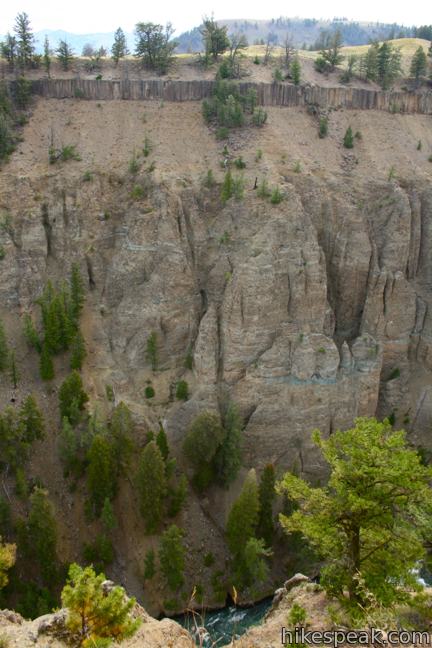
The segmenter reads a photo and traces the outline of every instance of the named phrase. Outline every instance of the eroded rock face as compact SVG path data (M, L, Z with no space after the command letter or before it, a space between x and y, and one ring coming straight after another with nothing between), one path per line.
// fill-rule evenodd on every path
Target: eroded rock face
M322 471L309 436L314 427L329 435L334 429L350 425L356 416L393 413L425 444L432 406L427 385L432 367L431 271L432 195L430 188L404 189L390 183L366 182L350 191L336 183L311 177L292 179L284 185L286 199L274 208L252 196L239 203L220 204L217 190L198 191L193 187L168 188L155 185L144 203L132 205L121 185L114 191L101 181L100 193L90 195L75 184L59 187L57 178L40 203L30 202L36 188L22 180L9 181L27 198L26 206L0 234L9 259L0 286L3 303L19 311L30 310L48 275L61 278L74 260L78 260L90 286L87 309L89 346L94 352L87 370L95 398L102 392L104 381L113 385L117 398L127 400L138 417L151 426L162 416L173 440L180 443L189 420L204 407L214 409L230 400L237 402L245 420L244 455L247 466L259 466L273 460L285 468L296 467L312 478ZM146 354L147 338L153 330L157 334L159 374L152 376ZM173 383L183 375L190 384L191 399L181 406L173 402ZM151 411L143 405L143 390L151 377L161 399ZM101 219L98 197L110 190L110 218ZM193 358L193 370L184 368L187 355Z

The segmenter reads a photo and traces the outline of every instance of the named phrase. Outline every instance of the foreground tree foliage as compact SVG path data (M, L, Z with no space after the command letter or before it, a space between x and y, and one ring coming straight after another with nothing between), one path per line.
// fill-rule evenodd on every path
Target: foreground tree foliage
M137 630L141 621L132 617L131 612L136 599L128 599L123 588L116 586L109 590L103 585L106 578L103 573L97 575L91 567L82 568L76 564L70 564L68 579L61 595L62 605L68 609L67 627L77 639L78 645L87 648L98 645L108 645L97 642L103 639L112 639L120 641L132 636Z
M164 502L167 492L167 488L164 459L158 446L153 440L147 444L142 453L140 463L138 475L138 486L140 501L140 510L146 525L146 529L148 533L152 533L156 531L162 520L164 512Z
M16 558L16 546L13 544L2 543L1 535L0 538L0 589L6 586L8 582L8 578L7 573L10 568L14 565Z
M425 534L429 534L432 509L432 492L430 486L432 468L422 465L418 453L407 446L404 431L393 431L389 421L379 422L374 418L358 418L353 429L334 432L328 440L324 440L316 430L313 437L330 467L330 478L327 487L316 488L290 473L285 474L278 491L287 495L298 508L288 516L280 514L281 524L288 533L300 532L326 563L321 573L321 583L330 593L343 599L344 591L348 592L353 609L367 606L368 592L382 606L390 606L396 601L406 598L405 587L419 587L414 574L415 567L424 554L423 542Z

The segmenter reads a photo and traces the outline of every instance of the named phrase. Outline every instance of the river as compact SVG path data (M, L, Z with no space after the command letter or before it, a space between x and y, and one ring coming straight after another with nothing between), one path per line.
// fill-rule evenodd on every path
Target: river
M187 614L179 616L175 620L188 630L195 637L197 645L201 646L205 648L221 647L229 644L233 637L238 637L245 633L248 628L261 622L265 614L271 606L272 598L268 598L248 608L242 608L232 605L216 611L207 611L201 615L196 615L194 620L193 615ZM196 626L204 626L206 631L203 635L202 643L200 643L198 634L196 631Z

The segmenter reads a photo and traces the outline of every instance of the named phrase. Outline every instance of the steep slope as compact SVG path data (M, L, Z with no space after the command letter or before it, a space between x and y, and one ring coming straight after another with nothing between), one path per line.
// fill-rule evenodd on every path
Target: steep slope
M62 282L75 260L89 281L82 327L89 353L82 375L93 406L107 412L106 385L112 385L116 402L126 401L138 422L137 442L144 444L146 433L163 421L180 467L187 469L180 448L188 424L200 410L221 408L231 400L238 404L244 420L244 470L230 492L212 489L204 500L191 495L178 523L187 529L188 585L211 578L202 565L202 551L212 551L221 566L227 557L222 538L226 515L247 469L275 462L279 471L295 468L314 481L325 474L309 436L316 426L326 435L361 415L393 415L417 443L430 447L429 431L432 417L432 325L431 314L432 246L431 136L430 117L368 112L332 111L328 139L318 140L316 118L301 109L268 109L268 123L263 129L245 129L230 136L227 155L202 120L199 104L38 100L17 151L0 175L1 242L6 254L1 263L0 310L23 377L16 392L3 375L0 385L0 404L20 403L29 392L36 393L51 423L48 437L36 450L30 465L31 476L42 477L55 503L60 522L62 553L65 561L80 558L83 542L91 538L95 527L86 523L83 514L84 485L68 493L58 460L57 435L59 420L56 391L67 372L66 362L59 357L55 382L48 386L39 380L36 354L27 349L21 330L24 312L37 312L35 302L48 278ZM157 539L145 537L132 477L123 484L115 505L120 526L114 534L118 557L112 575L155 611L161 609L165 593L142 582L144 553ZM220 202L220 186L202 187L208 168L221 183L226 159L241 155L246 163L244 200ZM75 144L82 160L48 165L48 150L52 137L56 145ZM285 193L278 206L257 196L253 181L264 178ZM158 336L159 371L152 372L146 353L147 338L153 331ZM142 150L146 136L153 148L136 175L128 172L129 161ZM342 137L348 125L361 133L352 152L342 148ZM181 377L189 383L190 399L183 403L174 399L175 384ZM150 381L157 393L150 403L143 394ZM193 369L184 368L187 355L193 355ZM88 170L94 180L82 180Z

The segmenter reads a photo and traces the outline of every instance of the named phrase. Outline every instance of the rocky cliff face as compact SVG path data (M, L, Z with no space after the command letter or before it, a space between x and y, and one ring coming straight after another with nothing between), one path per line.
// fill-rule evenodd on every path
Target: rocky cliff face
M24 135L24 143L0 177L0 199L3 218L0 241L7 255L1 262L0 312L16 347L23 378L17 398L31 390L45 393L47 410L57 397L40 384L33 355L26 350L20 330L22 314L31 310L47 279L62 280L75 260L88 280L88 297L82 325L90 355L83 372L93 403L103 398L106 383L113 386L116 400L128 402L144 433L163 419L172 445L178 449L189 421L201 410L222 408L230 399L238 404L244 420L244 462L246 468L274 461L280 469L295 468L312 480L324 475L309 435L317 427L325 434L351 424L355 416L393 414L417 443L431 447L429 435L432 413L432 319L431 308L432 254L432 215L431 164L414 149L420 136L431 146L429 117L379 115L333 114L329 141L317 142L314 118L295 110L270 110L268 128L235 136L229 144L233 157L241 153L247 161L244 200L220 202L220 187L202 188L202 174L211 167L220 181L221 147L201 123L198 107L110 103L103 105L53 101L40 103ZM48 141L47 124L53 123L63 142L75 141L84 160L52 168L45 162ZM156 171L150 172L146 163L136 178L127 173L128 161L145 132L153 140ZM285 198L278 206L259 198L252 189L256 175L280 186ZM340 147L340 133L355 120L365 134L351 155ZM146 354L147 339L152 331L158 336L159 371L152 373ZM180 377L189 382L190 398L186 403L174 402L173 386ZM61 490L54 435L47 442L57 491ZM212 514L216 527L222 528L228 499ZM150 405L143 395L150 380L157 394ZM10 400L10 388L4 381L0 390L3 402ZM81 181L86 168L95 173L93 182ZM398 169L397 177L388 181L390 161ZM301 160L303 173L292 172L292 161ZM254 162L257 146L263 149L263 162ZM136 185L143 187L139 199L130 197ZM191 354L194 368L185 370L185 358Z

